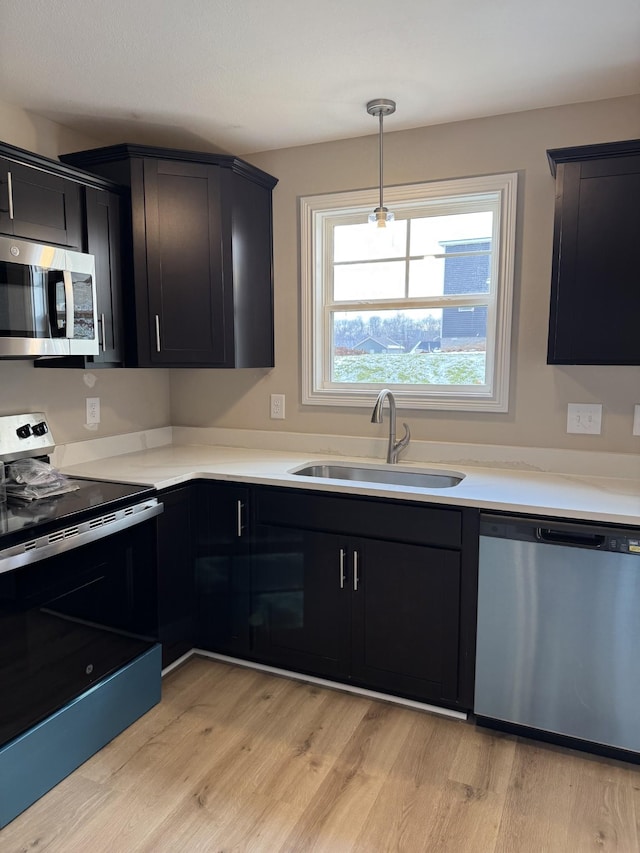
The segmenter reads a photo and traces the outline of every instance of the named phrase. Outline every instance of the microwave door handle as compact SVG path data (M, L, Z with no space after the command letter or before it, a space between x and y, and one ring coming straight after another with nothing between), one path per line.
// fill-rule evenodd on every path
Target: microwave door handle
M74 300L72 274L69 270L63 270L63 276L65 297L66 309L66 338L74 338L74 328L75 324L74 319Z
M13 190L12 181L12 175L11 171L7 171L8 207L9 216L10 220L14 220Z
M49 281L48 286L49 318L49 326L53 337L61 337L63 330L59 322L60 316L57 307L57 299L58 289L61 284L64 288L64 281L57 280L52 276ZM66 310L66 302L65 304L65 312Z

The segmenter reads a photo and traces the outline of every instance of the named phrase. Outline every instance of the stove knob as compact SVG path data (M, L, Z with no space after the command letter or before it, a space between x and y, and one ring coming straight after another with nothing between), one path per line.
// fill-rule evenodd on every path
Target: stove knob
M32 430L31 425L25 424L16 429L17 436L21 439L26 439L32 434Z
M49 432L48 427L46 421L41 421L33 426L33 434L37 436L42 436Z

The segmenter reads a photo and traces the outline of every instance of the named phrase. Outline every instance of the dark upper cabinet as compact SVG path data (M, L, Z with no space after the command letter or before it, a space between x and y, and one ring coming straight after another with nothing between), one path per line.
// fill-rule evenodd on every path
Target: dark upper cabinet
M7 153L19 157L28 153L0 143L0 233L47 244L51 243L80 249L82 241L81 206L81 185L75 181L43 169L42 164L55 169L55 163L31 154L31 159L40 166L25 164L1 155Z
M234 157L126 144L66 155L61 159L129 186L131 190L130 220L126 232L127 277L125 281L126 363L132 366L218 367L269 367L273 365L272 193L276 179Z
M99 355L86 357L87 365L120 365L124 359L124 348L122 322L121 289L121 228L120 213L122 198L120 193L86 187L85 192L85 250L95 257L99 343Z
M220 191L220 169L216 166L147 159L142 162L145 212L146 262L146 283L147 311L139 312L138 339L138 362L147 354L153 364L223 364L225 359L227 324L225 315L221 228Z
M548 363L565 364L640 364L640 339L636 321L640 313L640 289L637 268L637 243L640 230L640 139L622 142L551 150L547 152L556 183L556 198L548 357Z
M122 366L124 362L121 263L121 216L122 194L115 187L111 190L83 186L83 232L82 249L95 257L96 294L99 340L99 354L91 356L68 356L35 360L34 366L38 368L80 368L84 369Z
M0 143L0 233L38 242L57 244L95 255L97 305L99 332L99 354L94 356L65 356L35 360L34 365L39 368L101 367L122 366L124 359L121 296L121 210L124 190L119 185L81 170L5 143Z

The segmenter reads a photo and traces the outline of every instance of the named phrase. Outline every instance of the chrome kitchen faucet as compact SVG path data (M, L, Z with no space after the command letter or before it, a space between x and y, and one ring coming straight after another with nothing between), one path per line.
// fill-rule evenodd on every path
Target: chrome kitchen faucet
M382 411L385 398L388 399L389 407L389 436L387 458L387 463L392 464L397 463L400 452L407 447L410 441L410 431L408 425L404 422L405 433L402 438L396 441L396 408L395 399L391 391L386 388L380 391L371 416L371 423L382 423Z

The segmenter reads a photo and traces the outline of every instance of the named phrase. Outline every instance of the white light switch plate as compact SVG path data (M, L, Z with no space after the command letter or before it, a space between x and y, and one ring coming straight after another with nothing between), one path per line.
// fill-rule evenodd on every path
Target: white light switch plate
M635 405L634 408L633 433L634 436L640 436L640 405Z
M601 434L602 408L602 404L568 403L567 424L567 432L579 434Z

